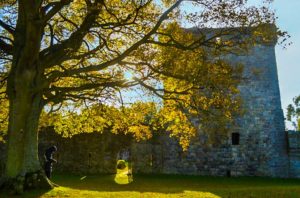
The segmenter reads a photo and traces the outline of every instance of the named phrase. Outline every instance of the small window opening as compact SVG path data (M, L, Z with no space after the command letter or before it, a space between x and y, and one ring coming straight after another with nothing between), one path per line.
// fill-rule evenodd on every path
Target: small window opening
M226 176L229 177L231 177L231 171L229 170L226 171Z
M238 133L232 133L232 145L239 145L240 138L240 134Z

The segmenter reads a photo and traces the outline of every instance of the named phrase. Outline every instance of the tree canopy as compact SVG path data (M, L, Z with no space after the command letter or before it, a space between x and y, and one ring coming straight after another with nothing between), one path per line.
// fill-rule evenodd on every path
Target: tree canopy
M139 84L146 88L150 88L146 82L155 81L160 81L163 76L171 77L175 79L192 81L185 76L189 75L195 79L201 76L193 76L197 69L191 70L184 76L175 75L185 70L187 61L183 56L178 57L183 51L191 57L198 56L196 60L190 62L190 69L197 60L199 64L219 64L206 60L208 48L221 50L237 44L234 40L235 35L231 36L228 41L216 46L215 39L238 31L242 33L248 31L241 28L257 27L261 23L274 23L274 15L265 7L258 9L254 7L247 7L245 2L233 0L227 1L191 1L197 6L202 7L202 12L185 15L178 7L182 1L164 1L159 3L151 1L90 1L86 0L40 1L17 1L7 0L1 2L1 38L0 38L2 69L1 77L5 81L11 68L11 63L14 55L13 51L16 33L27 33L31 36L39 37L40 44L32 43L40 46L38 54L39 64L43 72L43 79L36 89L43 92L43 104L57 105L67 100L78 101L86 100L91 101L97 100L102 101L115 98L117 90ZM16 26L29 17L33 17L40 26L40 34L36 35L28 28ZM199 28L197 38L187 31L180 30L180 21L181 17ZM215 34L203 33L200 28L215 27L227 27L220 31L214 30ZM125 78L126 72L133 72L136 79L131 81ZM177 71L172 68L174 63L180 61L182 65ZM35 14L28 14L26 9L31 10L38 9ZM19 47L32 47L24 43ZM27 56L31 56L33 51L29 50ZM165 94L169 90L158 90Z

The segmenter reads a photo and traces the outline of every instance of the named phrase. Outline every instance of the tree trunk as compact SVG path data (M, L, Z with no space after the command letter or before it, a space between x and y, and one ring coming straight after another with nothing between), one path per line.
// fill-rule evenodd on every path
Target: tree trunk
M30 75L30 73L37 73L34 71L31 72L27 71L12 77L13 84L9 84L8 88L8 92L12 92L9 96L10 105L9 114L8 139L7 157L5 174L6 180L6 185L9 189L13 189L17 193L22 193L24 189L32 188L51 187L51 182L46 178L43 170L41 167L38 157L38 124L41 111L43 107L42 98L42 93L34 93L32 90L32 80L36 79L35 75ZM35 76L34 79L30 76Z
M9 187L18 193L22 193L24 189L29 188L51 187L40 165L38 157L38 122L41 110L41 97L37 95L29 97L26 93L26 89L20 90L18 96L10 102L8 138L8 145L6 166L5 173Z
M47 179L38 159L38 128L39 118L44 104L42 96L44 68L40 65L39 56L40 49L43 32L43 25L39 21L41 17L39 11L39 1L32 1L32 3L23 3L20 0L18 8L18 18L14 36L13 60L7 83L7 92L10 104L9 109L8 139L7 158L3 186L7 187L17 193L22 193L24 189L33 188L49 188L53 186L51 182Z

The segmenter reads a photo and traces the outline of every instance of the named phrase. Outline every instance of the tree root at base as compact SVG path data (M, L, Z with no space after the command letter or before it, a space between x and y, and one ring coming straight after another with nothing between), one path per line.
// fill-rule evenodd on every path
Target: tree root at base
M32 189L42 189L49 190L55 188L53 187L58 187L58 185L49 180L46 176L43 170L39 170L39 171L27 173L25 174L21 174L14 178L10 178L4 177L0 178L0 189L4 189L9 191L10 193L15 194L22 194L24 191Z

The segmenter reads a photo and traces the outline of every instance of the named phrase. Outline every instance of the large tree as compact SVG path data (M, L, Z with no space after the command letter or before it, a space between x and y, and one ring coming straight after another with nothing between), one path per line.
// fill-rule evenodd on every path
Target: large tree
M51 182L44 177L38 158L38 126L41 113L46 105L48 110L71 102L89 105L93 101L114 101L122 89L138 85L167 100L181 101L176 107L186 110L193 106L207 114L211 105L215 110L223 108L231 109L235 101L236 70L232 69L220 58L226 53L238 53L248 45L258 41L273 39L277 31L268 34L262 23L274 23L274 14L265 6L259 7L247 6L247 1L237 0L196 0L190 1L176 0L162 1L140 0L2 0L0 4L0 37L1 83L5 88L3 95L9 100L8 144L5 174L3 180L5 184L21 192L26 187L51 186ZM186 30L180 29L180 23L195 24L197 28ZM191 13L183 8L190 2L197 8L197 12ZM163 86L157 82L162 81L167 82L170 78L175 79L173 85ZM192 97L178 96L201 92L199 100ZM240 34L246 34L245 39L240 39ZM207 58L212 55L219 58ZM209 27L219 27L214 30Z

